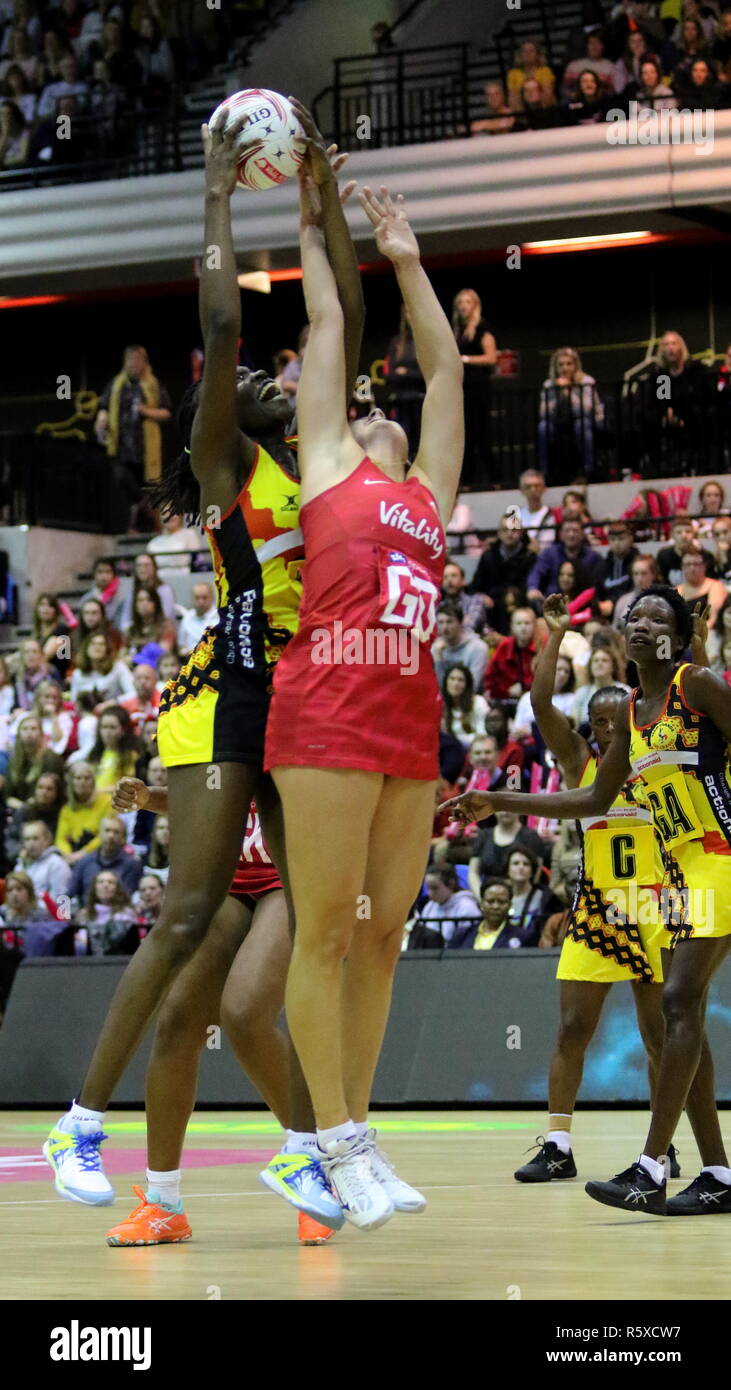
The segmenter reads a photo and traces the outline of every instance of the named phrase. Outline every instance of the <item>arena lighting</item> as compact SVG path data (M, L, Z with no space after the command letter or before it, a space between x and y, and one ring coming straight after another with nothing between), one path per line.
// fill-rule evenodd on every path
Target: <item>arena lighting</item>
M293 267L285 269L273 270L268 272L269 278L271 282L283 282L302 279L302 271L300 267Z
M238 273L237 281L240 288L262 293L267 294L271 294L271 277L267 272L261 271Z
M58 303L67 301L70 297L66 295L51 295L47 296L40 296L20 298L4 297L0 297L0 310L24 307L31 307Z
M663 235L646 230L628 232L600 234L576 237L548 239L523 243L523 250L540 254L587 249L605 249L630 243L634 244L664 239Z

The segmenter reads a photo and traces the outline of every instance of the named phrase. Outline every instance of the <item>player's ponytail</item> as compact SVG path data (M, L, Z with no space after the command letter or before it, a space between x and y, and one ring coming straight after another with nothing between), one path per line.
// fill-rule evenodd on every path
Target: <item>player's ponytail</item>
M191 467L190 456L192 428L199 402L200 383L196 382L188 387L181 401L177 414L177 423L184 447L172 464L166 469L162 477L146 489L150 504L158 510L164 521L172 515L184 515L193 526L200 521L200 486Z

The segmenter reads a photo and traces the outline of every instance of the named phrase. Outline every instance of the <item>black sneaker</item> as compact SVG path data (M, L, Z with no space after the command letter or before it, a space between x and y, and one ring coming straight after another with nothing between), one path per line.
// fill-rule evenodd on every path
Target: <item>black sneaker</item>
M675 1179L680 1178L681 1172L678 1157L678 1152L673 1144L668 1146L666 1157L668 1161L665 1175L666 1179Z
M526 1183L541 1182L577 1177L577 1171L572 1152L564 1153L554 1141L546 1141L540 1135L535 1143L541 1146L537 1155L514 1173L515 1180Z
M588 1182L585 1187L587 1194L601 1203L630 1211L661 1215L666 1214L666 1184L664 1178L661 1184L656 1183L648 1172L637 1162L626 1170L607 1182Z
M731 1187L719 1181L710 1173L702 1171L700 1175L692 1181L688 1187L667 1200L667 1215L691 1215L731 1213Z

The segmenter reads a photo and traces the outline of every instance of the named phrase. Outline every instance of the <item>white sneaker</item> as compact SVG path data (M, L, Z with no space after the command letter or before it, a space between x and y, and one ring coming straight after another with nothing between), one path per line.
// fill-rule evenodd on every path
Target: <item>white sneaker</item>
M331 1187L342 1207L345 1218L361 1230L372 1230L384 1224L394 1213L394 1206L389 1195L372 1171L370 1150L366 1141L335 1141L326 1146L321 1160L322 1168Z
M390 1162L377 1145L377 1130L373 1128L368 1131L365 1142L369 1155L371 1171L390 1199L396 1211L407 1212L419 1212L425 1209L427 1201L423 1194L399 1178Z
M116 1193L103 1172L100 1149L101 1143L108 1137L96 1121L78 1122L71 1130L66 1131L57 1126L52 1130L41 1151L55 1174L55 1188L65 1199L91 1205L113 1205Z

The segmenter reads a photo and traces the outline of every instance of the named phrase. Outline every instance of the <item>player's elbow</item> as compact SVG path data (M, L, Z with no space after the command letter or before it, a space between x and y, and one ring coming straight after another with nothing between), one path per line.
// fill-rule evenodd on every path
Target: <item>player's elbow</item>
M234 336L237 341L240 333L240 316L232 309L217 308L207 314L204 327L205 337L208 342L214 340L223 341Z

